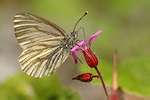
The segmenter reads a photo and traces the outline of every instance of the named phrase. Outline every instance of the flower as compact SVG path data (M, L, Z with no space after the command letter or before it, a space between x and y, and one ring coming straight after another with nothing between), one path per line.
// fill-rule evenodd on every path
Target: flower
M88 39L85 43L85 41L81 41L78 45L74 47L70 50L72 53L72 55L75 61L75 64L77 64L77 61L78 57L77 59L76 53L77 51L81 51L83 53L87 63L89 66L90 67L95 69L98 75L94 75L94 76L93 75L89 73L87 74L83 74L78 76L72 79L75 80L79 80L84 82L88 82L92 81L93 77L94 77L100 78L101 81L106 95L107 96L107 100L109 100L108 91L107 93L106 87L104 83L103 79L100 72L99 71L97 67L98 63L97 57L95 55L90 49L91 42L98 37L96 36L102 32L102 30L101 30L97 32L89 38Z
M99 78L99 76L97 75L93 75L90 73L84 73L86 74L82 74L74 78L71 79L74 80L79 80L83 82L90 82L94 79L92 78L95 77Z
M77 64L77 58L76 53L77 51L81 51L83 53L87 63L90 67L94 67L98 65L98 61L96 56L95 55L90 49L90 47L92 40L96 39L98 34L99 34L103 31L101 30L97 32L93 35L89 37L91 38L87 38L89 39L85 42L86 41L82 41L76 46L70 50L72 53L73 59L74 57L75 64Z

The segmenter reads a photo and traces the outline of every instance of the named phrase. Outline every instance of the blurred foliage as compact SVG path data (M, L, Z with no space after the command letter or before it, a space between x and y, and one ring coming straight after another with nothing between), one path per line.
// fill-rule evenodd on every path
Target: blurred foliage
M129 59L118 64L118 85L122 87L124 91L125 90L128 91L128 92L137 94L143 96L150 96L150 90L149 86L150 82L150 72L149 74L150 69L150 65L149 60L150 62L150 57L142 57L140 58L135 58ZM98 68L100 71L103 77L105 83L110 85L112 84L112 80L113 64L105 61L100 61L102 62L99 62ZM82 67L86 65L81 65L80 69L82 73L89 72L94 73L92 74L97 75L96 70L89 67L86 67L86 70ZM99 79L94 79L94 82L99 83L101 83Z
M53 75L50 77L46 77L42 79L34 78L25 74L20 74L15 76L14 76L10 78L0 85L0 95L1 93L0 99L2 98L4 100L81 100L81 99L78 94L73 91L72 89L62 86L62 85L57 75Z

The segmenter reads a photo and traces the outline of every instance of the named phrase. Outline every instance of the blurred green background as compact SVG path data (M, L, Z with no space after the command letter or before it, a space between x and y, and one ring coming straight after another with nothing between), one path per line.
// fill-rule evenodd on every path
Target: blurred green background
M99 30L103 30L103 33L100 34L97 39L93 41L91 48L95 53L99 60L99 67L104 78L104 81L109 85L111 85L112 76L113 56L115 48L118 52L118 84L126 91L146 97L150 97L150 59L150 0L94 0L31 0L0 0L0 65L0 93L6 96L6 100L10 100L6 94L9 94L8 91L4 90L8 83L9 84L14 84L15 80L13 81L8 81L12 76L17 77L23 77L21 78L15 78L22 84L27 84L24 81L34 87L31 81L27 80L31 78L28 75L26 80L23 80L25 76L19 75L15 75L19 72L22 73L17 59L21 52L21 48L18 44L14 35L13 23L13 19L15 14L21 12L29 12L38 15L55 23L61 27L69 34L70 34L76 22L84 12L88 10L89 14L81 21L77 28L84 27L85 31L86 39L93 34ZM81 87L85 84L76 82L72 82L71 78L81 73L86 72L92 71L84 64L73 65L74 63L73 58L70 56L68 60L58 69L57 73L60 79L60 83L75 89L77 93L77 90L84 100L89 100L90 97L87 99L87 95L81 90L86 90L87 87ZM34 92L36 95L34 99L30 97L30 100L35 100L39 97L38 90ZM37 78L39 86L45 79L38 80ZM77 66L81 66L80 68L85 71L79 72ZM82 40L83 38L82 30L79 35ZM94 100L99 100L99 97L95 97L95 99L93 95ZM47 80L47 86L52 83ZM80 56L81 59L84 63L84 57ZM53 80L52 76L47 78ZM60 100L67 100L65 99L57 99ZM72 95L67 92L69 96ZM27 100L26 98L21 100ZM52 86L53 88L56 86ZM59 91L61 90L55 89ZM74 91L75 90L69 90ZM1 100L1 95L0 99Z

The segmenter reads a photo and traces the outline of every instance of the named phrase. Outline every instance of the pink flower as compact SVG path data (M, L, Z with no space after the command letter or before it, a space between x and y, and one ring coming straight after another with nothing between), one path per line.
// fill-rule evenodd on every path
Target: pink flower
M94 67L98 65L98 61L96 56L95 55L90 49L90 47L92 40L96 39L98 34L99 34L103 31L101 30L97 32L89 38L88 39L85 43L85 41L82 41L76 46L70 50L72 53L72 55L75 61L75 64L77 64L77 59L76 52L79 51L83 52L84 55L87 63L90 67Z

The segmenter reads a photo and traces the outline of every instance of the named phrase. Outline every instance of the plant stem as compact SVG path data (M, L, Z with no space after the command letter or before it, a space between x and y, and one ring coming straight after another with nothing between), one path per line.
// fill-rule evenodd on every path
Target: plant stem
M94 67L99 76L103 86L105 93L107 97L107 100L109 100L109 98L105 85L102 77L98 69L97 70L97 66Z
M112 88L114 91L117 90L117 51L115 49L114 60L114 66L113 75L113 79Z

